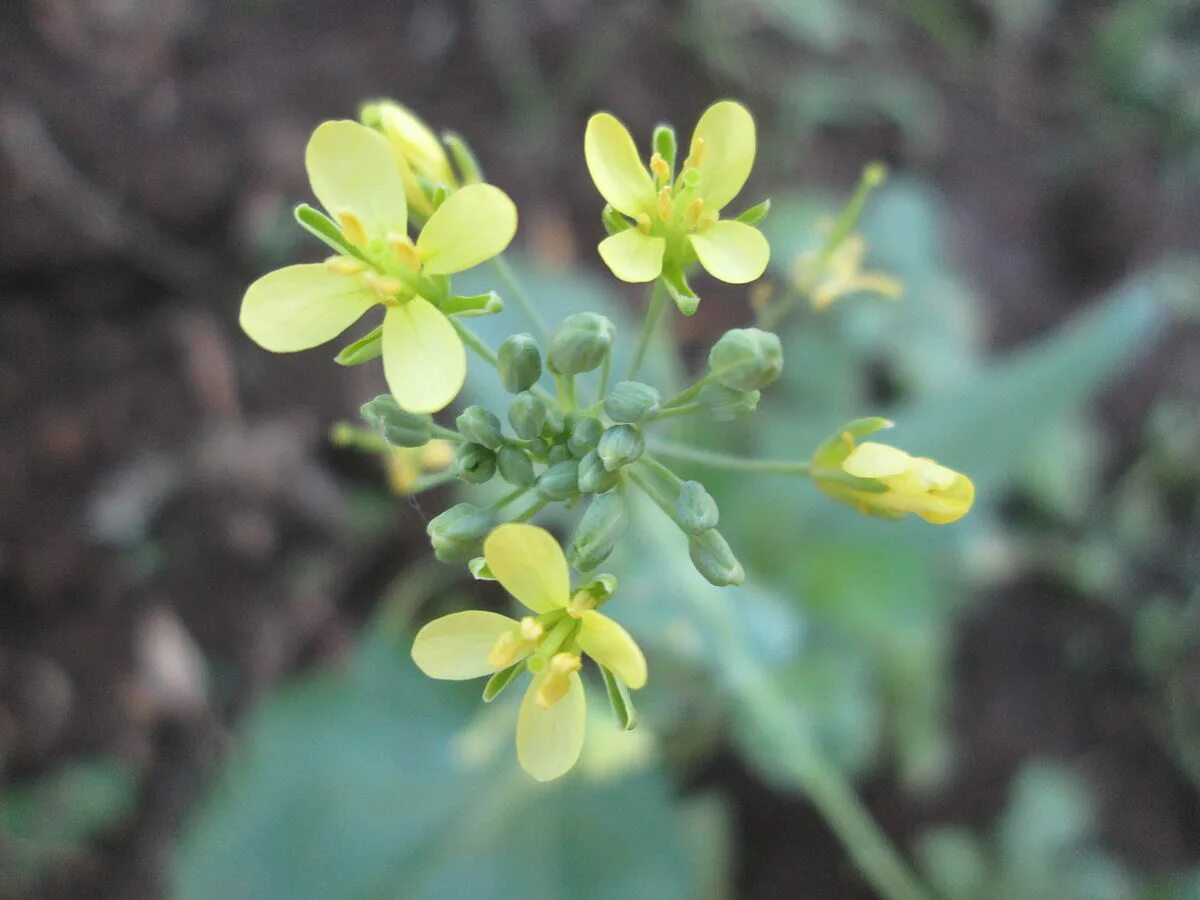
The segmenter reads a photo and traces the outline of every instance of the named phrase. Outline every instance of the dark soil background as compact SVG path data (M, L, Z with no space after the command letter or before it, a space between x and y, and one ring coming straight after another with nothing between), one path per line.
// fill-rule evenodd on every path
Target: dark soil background
M531 0L506 19L506 4L148 0L44 0L0 6L0 780L18 784L75 757L116 752L142 773L138 809L127 824L54 874L34 894L42 898L161 897L163 869L182 823L248 705L292 672L339 657L386 580L426 549L419 515L397 516L382 540L357 542L345 487L377 476L366 462L329 449L324 432L375 391L378 372L332 369L325 355L267 356L237 330L240 291L262 270L302 251L282 238L293 202L306 196L302 146L317 120L352 115L362 98L388 94L468 138L521 209L524 249L552 260L591 259L597 203L579 152L585 116L598 107L614 108L641 134L665 114L684 124L721 93L741 94L767 124L781 115L769 90L771 67L806 64L806 50L781 45L764 59L761 97L709 71L678 35L683 5L602 4L586 0ZM863 163L875 157L933 178L950 202L952 248L986 296L994 346L1007 346L1043 332L1167 249L1197 245L1200 190L1167 190L1159 176L1165 150L1152 138L1104 149L1064 178L1034 164L1050 148L1086 139L1091 124L1063 105L1057 78L1096 11L1064 2L1036 41L953 67L887 5L876 14L906 36L900 62L923 77L947 110L946 141L918 159L886 120L823 129L800 166L755 177L847 189ZM1130 627L1113 611L1073 602L1052 579L1029 578L988 596L960 638L955 724L964 762L955 784L916 806L882 773L864 791L887 830L904 842L930 821L987 825L1003 807L1010 778L1022 760L1036 753L1076 760L1099 786L1105 841L1136 869L1184 869L1200 857L1200 810L1194 789L1159 742L1153 690L1130 663ZM728 755L702 776L730 788L738 809L737 881L747 897L869 897L817 815L803 802L771 792ZM1101 407L1119 462L1134 446L1151 398L1168 387L1200 402L1200 360L1195 333L1180 331L1110 389ZM1080 675L1060 663L1082 633L1099 647L1099 666ZM199 692L188 660L206 659L217 690ZM987 7L962 6L970 23L989 35Z

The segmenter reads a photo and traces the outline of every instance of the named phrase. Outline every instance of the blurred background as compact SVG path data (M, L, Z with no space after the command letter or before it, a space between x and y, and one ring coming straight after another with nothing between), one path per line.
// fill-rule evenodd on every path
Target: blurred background
M13 0L0 13L0 897L873 897L811 801L795 748L813 747L848 780L921 875L946 898L1200 898L1200 7L1188 0L777 0L385 2L381 0ZM588 750L578 772L551 787L532 784L514 764L511 698L480 708L476 689L424 681L407 656L412 631L433 615L500 596L431 560L423 523L454 500L452 488L410 500L390 495L379 459L331 447L327 429L384 388L378 366L339 369L324 350L284 357L261 352L236 327L243 287L270 267L324 254L290 219L307 194L302 151L312 127L378 95L400 99L438 128L460 131L522 213L513 259L549 319L585 306L612 315L628 339L644 298L607 277L595 254L601 204L582 163L582 127L593 110L613 110L644 144L657 121L672 120L683 135L714 98L740 97L759 121L759 163L740 205L771 196L772 290L786 292L795 261L847 199L864 164L882 159L892 171L861 219L868 266L903 281L903 300L848 296L820 316L802 309L782 327L788 369L748 426L699 428L696 443L751 454L803 458L827 431L856 415L887 414L901 423L888 441L971 474L980 492L975 511L951 529L861 519L800 483L696 471L722 505L722 529L751 573L745 588L714 593L690 570L679 539L649 510L608 568L620 575L625 619L652 659L639 730L619 736L595 692ZM702 314L671 324L694 362L726 328L750 322L747 291L701 279ZM493 342L523 325L509 312L479 325Z

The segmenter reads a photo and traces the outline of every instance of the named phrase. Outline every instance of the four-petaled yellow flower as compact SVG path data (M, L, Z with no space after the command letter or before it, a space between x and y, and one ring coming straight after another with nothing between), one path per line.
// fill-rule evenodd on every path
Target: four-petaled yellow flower
M760 231L745 222L720 218L720 212L737 196L749 176L757 149L754 120L744 106L732 101L720 101L708 108L697 124L681 172L675 177L670 164L656 152L650 159L649 170L642 162L630 133L620 121L608 113L597 113L589 119L585 135L585 160L594 183L609 205L635 224L601 241L598 252L616 277L627 282L650 282L664 273L681 284L685 268L696 260L715 278L738 285L760 278L769 260L769 245Z
M516 746L520 765L534 778L544 782L560 777L573 767L582 749L586 718L586 699L580 674L583 653L592 658L632 689L643 687L647 677L646 661L639 647L624 628L595 609L595 598L584 590L572 594L568 565L558 542L545 530L531 525L510 523L497 527L485 541L484 554L489 570L505 589L534 613L519 620L488 611L463 611L434 620L418 631L412 650L413 659L426 676L455 680L472 679L499 672L521 662L533 676L522 703L517 724Z
M856 438L892 425L887 420L874 418L854 421L821 445L813 457L811 474L818 487L828 495L859 510L862 514L891 519L900 519L911 513L932 524L948 524L963 517L973 505L975 490L972 481L966 476L926 458L914 457L903 451L887 445L871 442L856 443Z
M400 406L414 412L437 412L457 397L466 376L466 358L463 342L440 305L448 299L448 275L473 267L505 250L515 233L518 215L512 202L499 188L484 184L466 186L450 195L425 223L414 245L408 234L406 193L401 172L384 136L354 121L331 121L318 126L307 145L306 165L313 192L340 229L351 253L335 256L320 264L293 265L269 273L250 285L243 300L240 321L245 332L264 348L278 353L311 349L336 337L374 306L383 305L382 354L387 384Z

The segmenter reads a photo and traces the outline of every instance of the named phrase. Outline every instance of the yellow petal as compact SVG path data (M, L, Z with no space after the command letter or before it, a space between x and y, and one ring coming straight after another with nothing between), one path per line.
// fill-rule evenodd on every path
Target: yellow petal
M379 103L378 110L380 126L396 152L402 156L417 171L434 182L439 182L452 188L456 186L456 181L442 144L430 128L407 108L391 101Z
M415 638L412 649L412 658L423 673L432 678L452 680L466 680L494 673L498 669L487 661L489 654L501 636L521 627L517 621L494 612L471 610L452 614L433 620L420 629Z
M359 278L335 273L322 264L291 265L271 272L256 280L247 290L241 305L240 324L246 334L262 347L273 352L293 352L312 348L333 339L360 318L378 299Z
M490 570L503 587L520 602L536 612L541 613L564 607L569 599L569 572L566 560L558 541L548 532L540 527L518 523L508 523L500 526L491 532L484 544L484 555Z
M963 517L970 509L973 504L975 489L972 481L966 476L955 472L955 480L948 488L929 493L922 498L922 502L912 510L921 518L932 524L949 524Z
M872 442L865 442L858 445L846 458L842 464L843 470L853 476L863 478L885 478L904 474L913 464L914 460L910 455L894 447Z
M624 628L612 619L594 610L589 610L583 613L581 621L582 625L577 636L577 642L581 650L614 673L631 689L639 689L645 685L647 677L646 660L638 644Z
M590 118L585 133L585 156L588 169L599 192L610 205L620 212L634 218L640 213L653 214L656 197L653 180L640 158L633 140L625 126L609 113L597 113Z
M462 341L446 316L421 297L415 297L397 307L390 307L386 313L383 328L383 365L388 386L400 406L411 412L426 413L437 412L451 403L461 390L466 374L466 354Z
M697 137L704 141L703 155L697 168L701 177L696 189L697 195L703 198L706 207L720 210L733 200L743 187L753 166L756 150L756 134L754 121L748 110L740 104L732 101L720 101L709 107L701 117L694 131L693 143Z
M478 184L464 187L449 196L424 226L415 244L424 264L424 271L429 274L452 274L467 269L501 253L511 241L517 229L517 210L510 198L501 190L492 185Z
M336 220L342 212L350 212L361 221L369 238L383 238L390 232L405 233L407 225L407 208L404 188L399 169L384 136L352 120L326 121L314 131L306 149L306 166L313 191L326 211Z
M538 691L548 672L534 678L524 697L518 717L516 739L518 759L523 769L536 780L544 782L554 780L569 771L576 764L582 749L586 723L586 697L580 676L575 672L570 675L570 685L564 697L547 709L537 703Z
M714 277L731 284L744 284L759 278L764 272L769 261L770 249L766 238L757 228L735 220L721 220L706 228L690 235L691 244L702 266Z
M636 228L630 228L607 238L599 244L598 249L603 260L618 279L628 282L637 283L652 281L661 273L666 243L664 238L646 235Z

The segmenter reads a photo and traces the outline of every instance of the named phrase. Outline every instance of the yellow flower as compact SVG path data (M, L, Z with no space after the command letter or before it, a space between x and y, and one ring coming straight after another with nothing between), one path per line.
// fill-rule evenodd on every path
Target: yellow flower
M616 277L627 282L650 282L665 272L681 279L684 269L696 259L713 276L728 283L743 284L760 278L769 260L769 245L760 231L740 221L720 218L720 212L738 195L749 175L755 158L756 136L753 118L743 105L732 101L720 101L709 107L697 123L682 171L674 178L670 163L657 153L651 157L649 169L642 163L633 139L623 124L609 113L597 113L589 119L585 135L585 158L594 184L611 207L633 221L633 226L617 232L600 243L598 252Z
M439 439L435 439L420 447L390 447L385 457L385 462L389 486L395 494L409 494L421 475L431 472L443 470L450 465L454 455L454 445L447 441Z
M406 107L392 101L385 100L366 105L362 112L363 121L378 128L387 140L399 167L409 206L422 217L429 217L434 211L429 188L441 185L450 190L457 189L458 183L446 153L436 135Z
M464 611L432 620L417 633L412 650L413 660L426 675L440 679L462 680L491 675L522 662L532 676L519 713L516 740L518 758L524 770L539 781L550 781L568 772L577 761L583 745L587 704L579 671L585 653L634 690L645 686L647 673L645 657L633 638L617 622L595 610L595 598L586 591L571 592L568 564L558 543L546 530L531 525L510 523L496 528L485 541L484 556L489 570L506 590L534 613L519 620L488 611Z
M860 236L853 234L846 237L829 255L824 264L814 271L816 260L813 256L803 257L796 262L795 279L801 290L806 292L814 309L819 311L826 308L843 296L860 291L875 293L891 299L898 299L903 293L902 283L897 279L883 272L861 271L867 245Z
M439 305L447 300L447 276L478 264L502 252L516 232L517 212L511 200L494 185L471 185L455 192L432 214L414 243L408 236L406 198L402 177L384 137L357 122L331 121L318 126L307 145L306 164L312 189L343 235L349 253L329 258L325 263L288 266L261 277L250 286L243 299L240 320L243 330L262 347L278 353L310 349L335 338L375 305L383 305L382 354L387 384L400 406L414 412L437 412L455 399L465 379L466 359L462 340Z
M912 513L932 524L948 524L958 520L970 510L974 499L974 485L968 477L926 458L914 457L903 451L887 445L871 442L856 443L855 438L892 425L884 419L864 419L851 423L824 443L812 457L812 476L818 487L828 495L859 510L863 514L898 520Z

